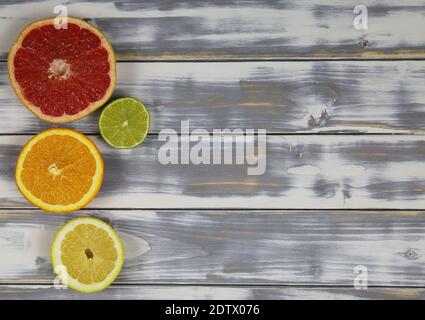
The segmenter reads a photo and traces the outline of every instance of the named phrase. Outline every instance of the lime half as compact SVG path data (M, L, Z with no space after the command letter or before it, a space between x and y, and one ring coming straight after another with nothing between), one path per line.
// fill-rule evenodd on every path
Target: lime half
M105 107L102 112L99 119L99 124L100 132L104 140L110 145L115 148L133 148L143 142L149 130L150 120L149 114L143 103L133 98L127 97L115 100Z

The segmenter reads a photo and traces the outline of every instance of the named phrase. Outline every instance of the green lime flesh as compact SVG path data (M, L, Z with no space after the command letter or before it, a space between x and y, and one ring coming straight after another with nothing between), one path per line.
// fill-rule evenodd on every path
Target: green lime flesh
M104 140L111 146L115 148L133 148L142 143L144 140L149 130L150 120L149 114L143 103L133 98L128 97L114 100L104 108L99 119L99 124L100 132Z

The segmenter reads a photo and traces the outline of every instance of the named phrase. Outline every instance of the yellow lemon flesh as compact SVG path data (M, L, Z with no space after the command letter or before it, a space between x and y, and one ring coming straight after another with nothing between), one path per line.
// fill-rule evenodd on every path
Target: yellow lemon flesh
M65 224L58 232L53 242L51 249L51 259L54 270L61 282L68 287L83 293L92 293L100 291L108 287L116 278L120 272L124 261L124 251L122 241L110 225L98 219L92 218L77 218Z

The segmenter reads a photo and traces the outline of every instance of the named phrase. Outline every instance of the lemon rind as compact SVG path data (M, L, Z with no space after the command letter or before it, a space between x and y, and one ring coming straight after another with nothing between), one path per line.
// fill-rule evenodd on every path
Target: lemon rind
M95 293L103 290L110 286L119 274L124 264L124 247L121 239L113 228L108 224L96 218L84 217L71 220L60 228L55 237L51 247L51 253L50 251L52 265L58 277L65 286L82 293ZM107 232L114 242L118 256L114 268L103 281L93 284L84 284L73 278L66 272L66 268L57 269L57 266L62 265L61 254L61 244L67 233L71 231L81 224L90 224Z

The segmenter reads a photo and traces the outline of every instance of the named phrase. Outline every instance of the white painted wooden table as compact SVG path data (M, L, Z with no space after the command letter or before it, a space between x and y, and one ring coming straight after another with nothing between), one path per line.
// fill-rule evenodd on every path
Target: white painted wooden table
M68 1L69 15L87 18L109 37L117 53L118 82L115 96L133 96L145 102L151 111L152 121L151 133L143 146L130 151L111 150L100 140L96 123L98 113L69 126L90 134L105 156L105 183L97 198L85 209L70 215L46 214L29 205L16 189L13 176L16 157L26 139L50 125L37 119L20 104L8 83L6 61L8 49L21 28L31 20L53 15L53 8L62 1L0 0L0 202L0 299L84 299L101 298L124 299L187 299L400 298L425 298L425 37L425 1L362 1L369 11L369 30L356 30L353 26L353 1L259 0L201 1ZM123 238L126 251L125 268L112 287L97 295L85 295L52 287L54 278L49 258L49 247L57 228L70 219L81 215L92 215L109 221ZM179 129L182 120L189 120L192 128L267 128L267 170L263 176L247 176L245 165L210 166L206 165L162 166L157 159L159 130L166 128ZM358 264L368 268L368 290L357 290L353 287L354 269Z

